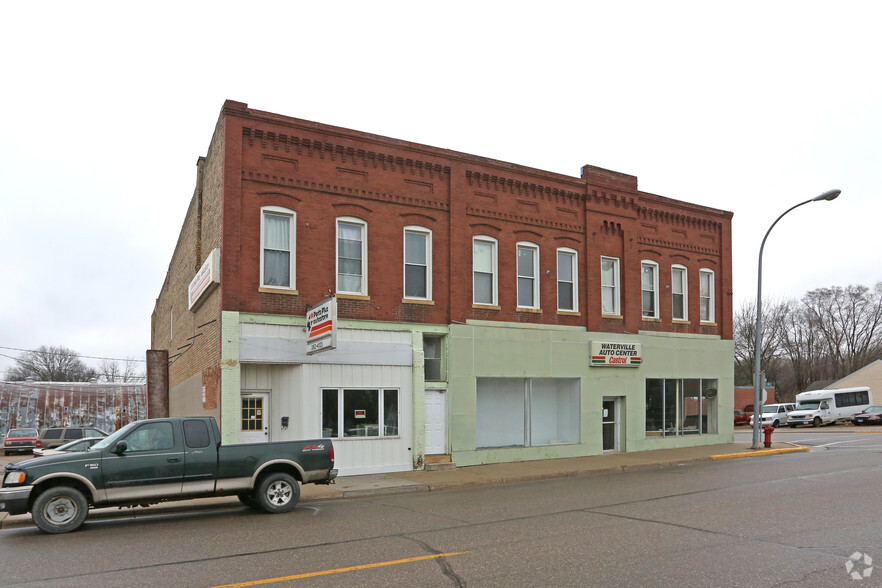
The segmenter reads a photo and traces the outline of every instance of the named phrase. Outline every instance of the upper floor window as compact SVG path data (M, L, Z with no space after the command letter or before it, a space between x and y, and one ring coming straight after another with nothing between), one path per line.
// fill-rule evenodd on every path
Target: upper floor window
M619 258L601 256L601 292L602 314L607 315L621 315L620 306L619 271Z
M432 256L432 234L430 230L421 227L409 226L404 229L404 297L425 300L432 300L432 284L431 280L432 274L431 262Z
M641 270L642 314L643 318L659 318L658 297L658 285L659 281L658 272L658 263L648 260L644 260L641 264Z
M423 341L424 359L424 377L426 381L442 381L446 380L446 372L444 368L443 356L444 348L444 337L424 335Z
M473 237L473 304L497 305L497 241L491 237L483 236Z
M278 288L295 289L295 228L296 212L278 207L262 207L261 212L261 242L262 246L261 265L261 286Z
M521 242L517 244L517 307L539 308L539 247L533 243Z
M367 223L357 218L343 217L337 219L337 292L361 295L367 295Z
M577 267L577 251L566 248L559 248L557 252L557 303L559 311L570 311L574 312L578 310L578 291L577 286L578 282Z
M700 297L700 322L715 322L715 297L714 293L715 287L714 270L705 269L701 269L699 275Z
M688 320L688 296L687 273L687 268L681 265L672 265L671 283L672 305L672 320L684 321Z

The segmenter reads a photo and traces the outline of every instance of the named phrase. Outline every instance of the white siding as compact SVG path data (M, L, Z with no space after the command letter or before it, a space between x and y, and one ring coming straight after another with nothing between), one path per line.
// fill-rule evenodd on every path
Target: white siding
M374 359L382 361L386 354L378 344L378 357L364 356L358 364L332 364L334 351L321 352L323 363L307 363L309 359L298 365L254 363L243 363L241 371L241 390L270 390L270 441L321 438L321 401L323 388L395 388L399 390L399 425L400 437L388 438L334 439L336 463L340 475L348 475L412 470L413 422L412 366L371 364ZM346 342L412 346L411 332L341 329L338 333L338 344ZM242 323L241 334L253 343L261 338L295 340L304 338L302 327L264 324ZM289 426L285 431L281 427L281 416L289 416Z

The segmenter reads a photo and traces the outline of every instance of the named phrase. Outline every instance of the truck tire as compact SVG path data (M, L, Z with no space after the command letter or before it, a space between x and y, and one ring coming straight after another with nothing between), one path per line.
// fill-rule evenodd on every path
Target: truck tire
M88 513L88 503L83 493L74 488L65 486L55 486L47 489L40 494L34 502L31 512L34 523L44 532L54 534L66 533L78 529L84 522Z
M780 424L778 420L774 420L772 423L772 427L774 428L778 428Z
M820 417L815 417L812 423L813 427L820 427L822 423Z
M255 496L253 492L244 492L237 495L240 502L244 505L250 508L257 510L261 510L261 509L256 500Z
M288 512L294 509L299 499L300 493L299 483L289 474L278 472L270 474L263 478L258 486L255 498L260 509L268 513L281 513Z
M788 424L789 427L792 428L796 428L796 426L798 425L790 423L792 424Z

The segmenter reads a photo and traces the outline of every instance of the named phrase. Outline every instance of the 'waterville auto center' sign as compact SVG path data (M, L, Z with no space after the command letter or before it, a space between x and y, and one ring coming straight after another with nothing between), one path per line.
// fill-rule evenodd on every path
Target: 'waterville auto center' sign
M610 342L592 341L590 347L591 357L590 366L636 367L642 364L642 352L640 343L632 343Z

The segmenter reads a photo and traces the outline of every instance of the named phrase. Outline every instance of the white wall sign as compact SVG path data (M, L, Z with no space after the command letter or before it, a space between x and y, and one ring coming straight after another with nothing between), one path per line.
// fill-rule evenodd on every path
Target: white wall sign
M590 366L636 367L642 364L642 352L640 343L605 342L597 341L592 341L590 347Z
M337 314L336 297L331 297L307 310L307 355L329 350L336 348Z
M191 281L188 288L188 308L192 310L196 309L204 300L207 296L220 282L220 250L216 248L212 250L204 263Z

